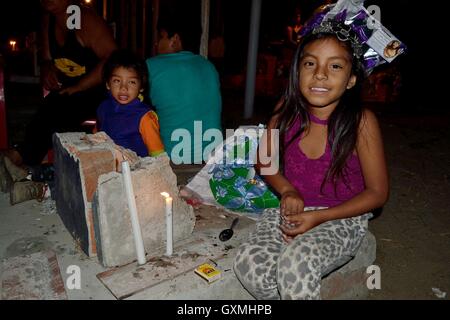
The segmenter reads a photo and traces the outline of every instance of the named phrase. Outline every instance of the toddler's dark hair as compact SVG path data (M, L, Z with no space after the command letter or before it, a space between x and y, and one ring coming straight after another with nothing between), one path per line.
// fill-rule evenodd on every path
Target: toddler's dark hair
M131 69L135 70L140 80L141 84L141 88L146 89L147 85L148 73L147 67L144 61L138 58L134 53L129 50L125 49L119 49L114 51L107 60L103 68L103 81L107 83L112 76L113 72L116 68L122 67L127 69Z

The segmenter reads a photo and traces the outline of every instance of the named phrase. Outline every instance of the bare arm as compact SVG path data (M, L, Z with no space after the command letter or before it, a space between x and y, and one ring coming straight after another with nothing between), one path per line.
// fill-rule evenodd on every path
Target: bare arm
M365 184L365 190L353 198L345 202L340 205L330 209L324 215L324 219L329 220L347 218L357 216L383 206L388 199L389 193L389 189L388 174L383 145L382 138L378 122L375 115L370 111L366 110L361 123L356 149L360 162Z
M107 25L104 20L88 9L86 9L81 12L83 13L81 21L82 22L81 29L78 34L81 41L84 46L92 49L99 59L98 63L93 70L81 78L79 82L74 86L61 91L61 93L67 93L72 94L76 92L83 91L94 87L102 83L102 69L104 64L109 56L117 47L110 29Z
M57 73L56 69L52 61L52 57L50 52L49 37L49 14L45 13L42 17L41 22L41 26L39 36L39 40L40 45L38 49L39 50L40 66L40 72L41 82L44 88L48 90L56 90L60 88L58 80Z

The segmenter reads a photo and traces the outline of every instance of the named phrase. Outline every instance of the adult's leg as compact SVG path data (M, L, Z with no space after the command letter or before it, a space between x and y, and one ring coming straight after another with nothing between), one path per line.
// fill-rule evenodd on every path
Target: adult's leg
M262 215L256 225L255 231L251 233L248 241L239 247L234 263L234 270L237 277L245 288L257 299L270 300L280 299L277 287L277 279L276 272L278 257L284 245L279 227L280 223L280 216L279 209L268 209Z
M292 299L296 300L305 299L320 299L320 295L321 281L322 277L339 267L351 259L356 253L367 230L367 224L368 214L352 218L329 221L316 227L302 235L296 237L285 249L280 255L277 270L278 288L282 299Z

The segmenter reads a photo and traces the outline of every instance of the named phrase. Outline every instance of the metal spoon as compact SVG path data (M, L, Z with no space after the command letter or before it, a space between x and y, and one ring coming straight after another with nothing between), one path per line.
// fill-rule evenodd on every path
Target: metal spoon
M239 219L237 216L233 221L229 229L226 229L222 231L219 235L219 239L224 242L230 240L234 234L233 229L236 225L238 223Z

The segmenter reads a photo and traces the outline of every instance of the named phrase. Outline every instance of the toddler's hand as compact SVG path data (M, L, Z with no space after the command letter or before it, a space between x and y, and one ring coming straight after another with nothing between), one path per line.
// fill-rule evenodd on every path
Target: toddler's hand
M297 192L293 191L290 191L283 193L281 197L281 206L280 204L281 213L282 217L300 213L303 212L304 208L304 202L303 200Z

